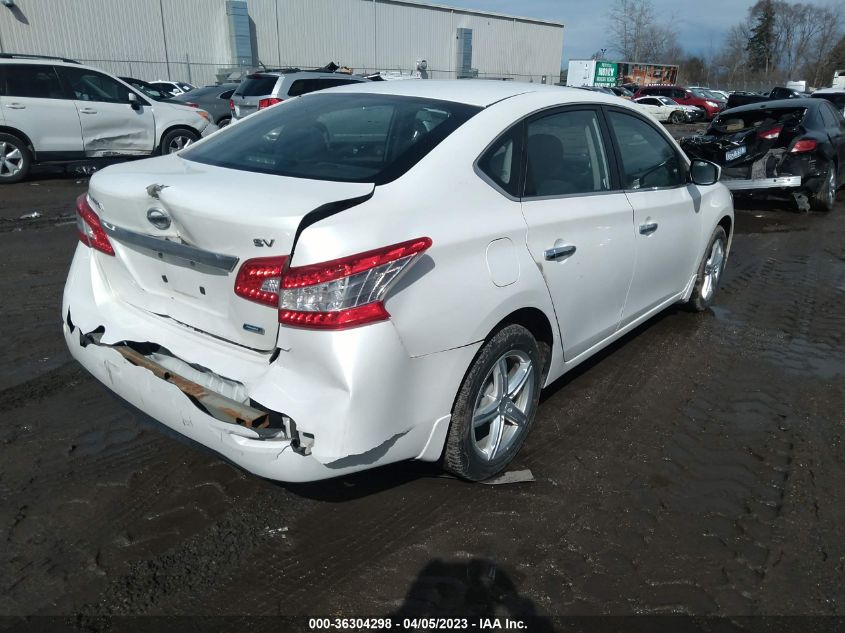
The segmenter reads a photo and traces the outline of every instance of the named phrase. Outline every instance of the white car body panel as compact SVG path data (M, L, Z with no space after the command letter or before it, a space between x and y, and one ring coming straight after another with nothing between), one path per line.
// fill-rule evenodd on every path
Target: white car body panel
M82 152L83 146L80 119L73 101L60 99L48 99L11 96L0 96L0 109L4 123L8 127L22 131L27 135L36 151L67 152Z
M526 200L521 205L528 227L527 244L537 266L541 269L553 301L563 344L563 357L570 360L615 332L619 325L635 265L635 243L631 223L632 209L625 194L620 191L590 196L575 196L559 198ZM576 246L573 255L554 261L545 261L544 251L555 247ZM590 314L590 318L584 319L583 314ZM579 297L573 302L570 297Z
M87 101L74 101L82 128L82 135L85 154L90 157L98 157L114 155L148 155L152 153L157 143L156 124L152 106L140 105L136 111L129 104Z
M158 235L238 258L289 254L302 217L322 204L357 197L360 203L315 222L299 233L290 265L301 267L420 237L431 237L432 245L385 297L389 320L346 330L323 332L277 325L275 310L243 301L232 294L232 272L212 282L186 271L186 283L207 283L216 300L204 307L200 295L168 294L154 284L157 277L178 274L175 266L127 252L132 249L115 242L116 258L79 245L63 298L64 331L73 356L118 395L164 424L209 447L257 475L289 481L318 480L405 459L438 460L442 450L456 393L473 358L496 326L517 311L529 310L548 319L553 338L545 385L670 304L689 296L704 249L717 222L733 218L730 193L721 184L519 201L494 187L475 170L475 160L500 133L527 115L569 103L605 104L632 109L619 99L585 91L498 82L425 82L371 82L332 90L415 95L486 106L398 179L380 186L298 179L212 167L174 156L109 167L92 177L90 193L103 220L136 232L151 231L144 214L152 203L145 187L158 183L160 200L173 215L173 226ZM296 453L289 439L262 439L251 429L223 422L198 409L177 387L126 361L112 346L122 341L154 342L175 356L243 386L251 399L296 421L297 431L314 436L309 455ZM559 239L578 244L578 250L565 261L545 261L541 252ZM269 318L259 343L240 331L240 320ZM637 232L638 223L654 218L660 230L646 237ZM104 327L98 342L79 338ZM252 239L266 237L273 246L252 247ZM239 126L230 126L219 134L236 134ZM254 117L274 116L268 108Z

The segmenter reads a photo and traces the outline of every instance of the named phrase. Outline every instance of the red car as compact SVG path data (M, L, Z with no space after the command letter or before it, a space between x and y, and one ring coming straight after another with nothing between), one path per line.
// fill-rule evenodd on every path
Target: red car
M687 88L680 86L654 85L641 87L634 96L634 99L645 96L663 96L668 97L680 104L698 107L704 110L706 120L712 120L723 109L723 105L708 96L700 90Z

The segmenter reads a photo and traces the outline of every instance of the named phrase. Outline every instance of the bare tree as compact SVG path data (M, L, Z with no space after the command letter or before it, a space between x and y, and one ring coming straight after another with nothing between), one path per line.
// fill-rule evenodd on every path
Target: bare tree
M677 33L672 25L671 17L664 23L659 22L651 0L616 0L608 15L609 26L612 37L610 49L619 54L623 60L637 62L675 63L684 53L678 41Z

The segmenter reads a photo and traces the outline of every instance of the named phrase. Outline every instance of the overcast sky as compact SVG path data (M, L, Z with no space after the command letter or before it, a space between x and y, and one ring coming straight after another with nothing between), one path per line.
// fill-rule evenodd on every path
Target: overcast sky
M564 35L563 62L572 59L588 58L595 52L608 46L607 27L607 12L613 4L612 0L439 0L443 5L486 10L521 16L548 19L565 23ZM733 25L744 19L754 0L652 0L658 15L674 24L678 32L680 41L687 52L706 53L712 48L717 50L726 32Z

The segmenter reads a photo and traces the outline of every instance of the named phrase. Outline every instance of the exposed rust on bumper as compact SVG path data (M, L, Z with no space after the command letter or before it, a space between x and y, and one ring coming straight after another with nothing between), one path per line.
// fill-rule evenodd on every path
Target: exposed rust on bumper
M173 384L184 393L198 401L212 416L224 422L235 424L252 429L264 429L269 428L270 420L268 413L243 404L225 396L208 390L203 386L184 377L162 366L124 344L111 347L121 354L127 361L150 371L159 378Z

